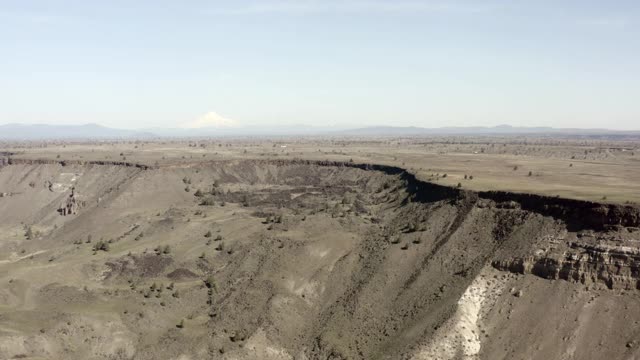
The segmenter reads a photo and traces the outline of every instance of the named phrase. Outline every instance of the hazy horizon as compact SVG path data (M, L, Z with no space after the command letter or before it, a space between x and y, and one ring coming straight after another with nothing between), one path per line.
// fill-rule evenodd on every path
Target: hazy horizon
M96 127L108 129L138 131L167 130L202 130L206 129L223 131L261 129L289 129L304 128L322 130L345 130L388 129L413 129L411 128L426 130L461 129L484 129L488 130L495 129L532 130L536 129L569 130L631 132L639 132L640 128L620 130L604 127L597 128L575 127L570 128L566 127L542 126L516 126L509 124L485 125L453 126L438 126L430 127L410 125L406 126L395 126L391 124L383 124L356 126L348 126L337 124L325 126L318 124L266 124L258 127L254 126L241 124L231 127L224 127L209 125L197 127L183 127L179 126L169 127L162 126L142 127L113 127L91 122L83 123L62 123L58 124L50 123L14 123L0 123L0 127L14 126L33 127L72 127L76 128L83 127Z
M640 104L635 98L640 91L639 4L632 1L603 2L595 1L463 1L291 0L187 2L152 1L95 3L74 0L56 4L44 1L24 1L0 4L0 38L4 55L0 60L1 75L0 92L4 106L0 110L0 124L95 124L122 129L218 127L222 128L292 126L355 128L375 126L413 126L426 128L509 125L513 126L626 130L639 130Z

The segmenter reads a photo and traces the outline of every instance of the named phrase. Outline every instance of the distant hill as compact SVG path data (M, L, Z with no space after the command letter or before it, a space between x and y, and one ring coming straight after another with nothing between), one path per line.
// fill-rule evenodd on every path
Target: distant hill
M380 126L351 129L339 129L327 127L315 127L299 125L295 126L289 126L218 128L200 128L196 129L174 128L156 128L133 130L118 129L105 127L97 124L73 125L58 125L36 124L32 125L12 124L0 125L0 140L32 140L55 139L132 139L149 138L236 137L248 136L257 137L297 136L342 136L375 137L403 136L407 137L459 135L487 135L534 135L604 137L640 137L640 131L621 131L602 129L578 129L543 127L515 127L508 125L503 125L492 127L447 127L435 128Z
M127 130L110 128L95 124L75 125L58 125L36 124L31 125L15 124L7 124L5 125L0 125L0 139L5 140L31 140L54 139L105 139L128 138L137 138L150 137L154 136L153 134L136 130Z
M493 127L449 127L433 128L411 127L395 127L391 126L369 127L340 131L340 134L358 136L416 136L439 135L544 135L639 135L640 131L622 131L603 129L551 128L553 127L516 127L508 125L500 125Z

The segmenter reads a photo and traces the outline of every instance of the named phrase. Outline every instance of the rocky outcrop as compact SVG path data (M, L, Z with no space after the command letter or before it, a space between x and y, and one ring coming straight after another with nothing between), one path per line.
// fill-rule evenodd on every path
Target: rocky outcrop
M605 284L609 289L640 289L640 248L629 246L620 246L605 244L588 244L577 242L569 242L566 250L562 252L505 260L497 260L492 263L493 267L500 270L523 274L532 274L547 279L558 279L581 283L587 285L597 283Z
M59 207L58 211L62 216L73 215L77 214L84 205L84 201L80 200L76 195L74 188L71 188L71 194L66 199L64 203Z

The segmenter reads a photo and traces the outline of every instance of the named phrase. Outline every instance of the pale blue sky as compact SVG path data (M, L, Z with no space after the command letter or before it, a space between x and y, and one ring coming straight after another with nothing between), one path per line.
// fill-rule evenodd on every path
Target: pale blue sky
M74 124L93 122L120 128L171 127L221 122L225 125L258 126L278 124L303 124L321 126L411 125L428 127L511 124L524 126L599 127L640 130L640 1L549 0L511 1L404 0L232 1L60 1L0 0L0 122Z

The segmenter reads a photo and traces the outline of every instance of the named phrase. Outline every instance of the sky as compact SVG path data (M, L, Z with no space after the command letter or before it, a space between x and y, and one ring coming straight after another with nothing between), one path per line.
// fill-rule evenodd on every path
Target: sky
M349 127L390 125L431 127L500 125L625 129L640 129L640 3L636 0L421 0L266 0L258 1L68 0L0 0L0 123L99 124L119 128L316 126Z

